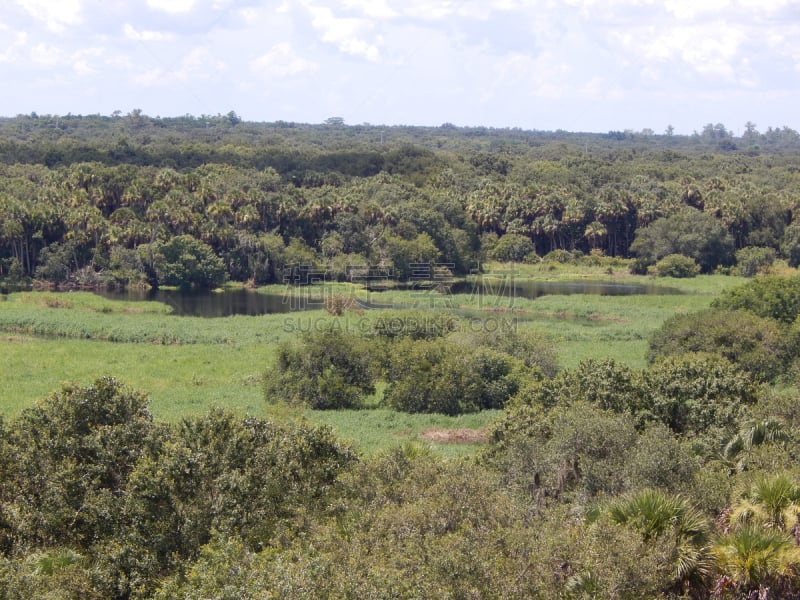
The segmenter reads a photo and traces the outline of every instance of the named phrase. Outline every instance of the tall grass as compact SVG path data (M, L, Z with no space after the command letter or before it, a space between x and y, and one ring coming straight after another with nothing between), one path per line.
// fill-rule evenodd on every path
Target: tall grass
M368 453L409 440L420 442L443 454L453 455L473 452L476 444L443 444L420 437L427 429L484 428L495 415L487 413L454 418L437 415L408 415L380 408L332 412L296 410L264 403L260 377L274 359L277 343L330 323L353 332L367 331L382 313L373 311L350 311L340 318L318 311L256 317L240 316L208 319L170 315L168 306L152 302L123 302L105 299L87 292L61 293L12 293L0 302L0 359L0 414L11 417L66 382L87 383L102 375L112 375L149 394L155 417L172 421L220 406L245 413L276 418L306 418L313 422L330 425L341 437L351 439L358 448ZM432 309L438 314L447 309L464 318L481 318L547 333L556 342L562 367L573 367L586 358L612 358L634 367L643 367L648 335L671 315L706 308L720 290L741 282L736 277L702 276L695 279L663 283L690 292L677 295L630 296L552 295L530 300L518 298L505 310L480 305L468 295L449 296L447 306ZM380 294L381 303L407 306L419 305L420 293L394 289ZM610 277L601 270L558 266L557 275L564 279L580 275L597 278ZM642 283L650 279L625 275L626 280ZM543 279L553 271L541 271Z

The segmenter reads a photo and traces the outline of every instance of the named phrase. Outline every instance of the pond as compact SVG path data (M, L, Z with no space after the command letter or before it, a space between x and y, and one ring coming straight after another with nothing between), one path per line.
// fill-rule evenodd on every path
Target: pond
M172 314L178 316L193 316L210 318L237 315L246 315L255 316L269 314L287 313L300 309L290 303L288 295L279 293L264 293L243 289L228 290L216 292L184 292L176 290L123 289L125 290L98 290L94 292L108 299L131 301L154 301L166 304L172 308ZM318 305L308 308L320 308Z
M276 314L324 308L325 288L310 286L300 288L291 288L282 293L266 293L243 289L229 290L214 292L183 292L176 290L104 290L95 292L106 298L133 301L159 301L172 307L172 314L177 316L220 317L235 315L251 315ZM590 294L595 295L656 295L681 294L680 290L663 286L581 281L576 282L520 281L507 282L486 280L479 284L469 281L457 281L449 285L449 294L481 294L498 298L525 298L534 299L544 295ZM376 308L382 306L379 301L380 291L371 297ZM393 289L421 289L413 286L406 286Z

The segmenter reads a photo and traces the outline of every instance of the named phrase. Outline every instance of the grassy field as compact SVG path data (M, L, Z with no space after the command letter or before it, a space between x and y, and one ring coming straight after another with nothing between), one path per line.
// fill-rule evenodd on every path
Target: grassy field
M252 317L240 316L210 319L170 316L168 306L152 302L123 302L104 299L88 292L25 292L0 297L0 414L11 417L66 382L87 384L100 375L111 375L150 394L152 411L157 418L173 421L218 406L253 415L278 419L301 418L327 425L367 453L404 441L419 441L446 455L470 453L480 444L480 433L496 415L492 412L456 418L434 415L407 415L380 408L358 411L307 411L265 404L260 383L261 373L273 361L276 343L334 319L339 325L358 332L369 326L379 313L368 311L348 311L343 317L333 317L322 311ZM547 295L531 300L516 297L511 305L492 304L468 294L440 298L433 310L452 310L461 316L479 316L497 323L546 332L556 340L562 367L572 367L587 358L609 357L635 367L643 367L648 335L670 315L705 308L722 289L742 283L743 279L716 275L684 280L657 280L658 285L681 289L683 294L620 296L578 295ZM654 284L651 278L630 276L623 268L609 274L606 267L543 266L522 266L515 276L533 281L586 280ZM430 307L430 298L410 290L381 291L380 303L400 306ZM335 291L374 301L376 296L339 285ZM458 444L446 442L448 431Z

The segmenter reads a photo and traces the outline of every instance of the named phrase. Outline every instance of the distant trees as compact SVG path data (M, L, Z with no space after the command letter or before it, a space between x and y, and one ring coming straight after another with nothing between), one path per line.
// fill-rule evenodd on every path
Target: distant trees
M704 273L710 272L719 265L732 265L734 260L734 246L732 237L718 221L706 213L694 209L686 208L671 216L658 219L649 225L637 231L636 237L631 246L631 251L646 265L653 264L669 255L680 254L694 259Z
M398 277L407 277L412 262L437 261L453 265L455 273L468 273L481 259L532 261L553 251L601 251L608 256L639 257L633 268L642 271L672 253L694 258L703 272L734 264L733 249L756 248L739 255L746 273L767 266L770 250L796 264L794 157L785 150L800 144L796 131L770 128L762 134L750 126L742 140L745 151L734 150L737 140L723 124L709 124L693 137L625 132L615 136L458 128L375 128L365 125L347 126L336 117L321 125L243 123L235 113L158 120L133 110L126 117L24 116L0 122L4 143L0 148L0 278L38 278L91 285L157 279L146 261L133 273L134 261L111 261L143 246L187 235L207 244L221 260L230 279L263 283L280 281L282 266L307 260L342 277L350 261L396 268ZM768 167L758 159L758 152L775 157ZM48 136L57 130L58 145ZM385 134L387 142L374 145Z
M226 281L227 275L223 261L216 255L210 246L188 235L175 236L164 243L158 243L151 247L140 247L140 254L144 262L150 266L155 276L152 282L157 287L162 285L189 288L207 289L217 287Z

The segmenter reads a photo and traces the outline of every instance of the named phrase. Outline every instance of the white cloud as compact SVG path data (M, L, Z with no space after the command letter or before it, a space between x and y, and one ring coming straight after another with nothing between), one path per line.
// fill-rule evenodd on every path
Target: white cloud
M300 73L316 70L317 64L297 55L289 43L281 43L274 46L265 54L251 61L250 65L253 70L262 73L281 77L295 75Z
M395 17L400 14L390 7L385 0L344 0L343 4L345 8L359 10L369 17L385 19Z
M719 13L729 8L732 0L665 0L664 5L667 10L679 19L692 19L704 13Z
M314 28L322 32L322 40L336 45L339 50L347 54L362 57L374 62L380 59L380 51L375 43L365 40L363 34L373 26L368 19L352 18L341 18L335 16L329 7L307 6L312 15L312 24ZM377 37L376 43L381 43L380 35Z
M227 66L225 62L216 58L205 48L198 47L192 49L183 56L178 66L174 68L164 67L157 67L140 72L132 77L135 84L145 87L153 87L168 86L190 82L199 82L212 80L217 78L218 74L226 70Z
M131 24L126 23L123 28L124 35L128 39L136 41L164 41L174 39L172 34L157 31L143 30L136 30Z
M94 68L90 66L87 60L83 59L79 59L73 64L73 68L75 72L79 75L84 76L93 74L97 72Z
M156 10L172 14L186 13L192 10L195 4L195 0L147 0L147 6Z
M66 27L79 23L81 19L82 5L81 0L15 0L16 4L20 6L33 17L38 20L44 22L49 29L54 32L58 32L63 31Z
M60 64L61 62L62 51L55 47L43 43L39 43L30 50L29 56L30 60L38 66L51 67Z
M6 47L5 51L0 52L0 63L8 62L11 63L17 63L20 57L20 51L27 45L28 39L28 34L25 32L16 32L13 36L13 40L10 45Z

